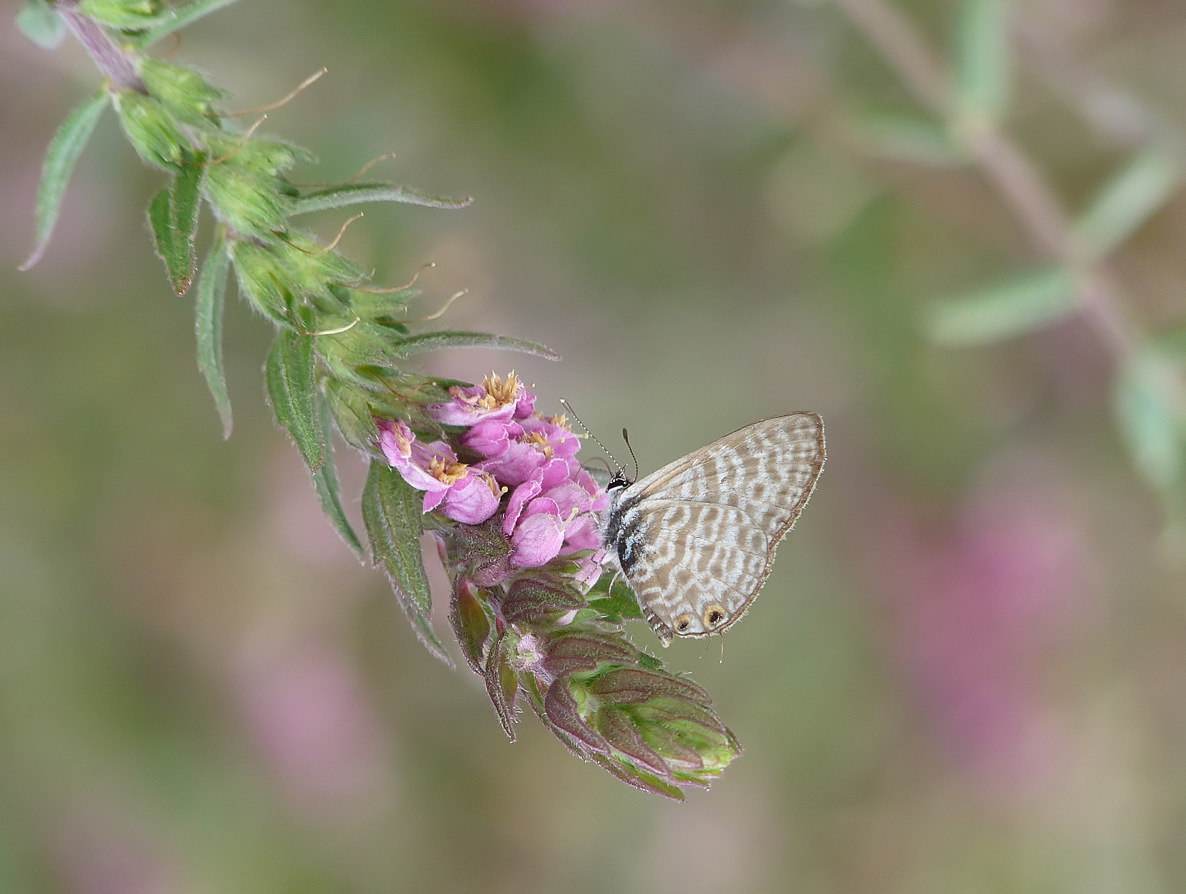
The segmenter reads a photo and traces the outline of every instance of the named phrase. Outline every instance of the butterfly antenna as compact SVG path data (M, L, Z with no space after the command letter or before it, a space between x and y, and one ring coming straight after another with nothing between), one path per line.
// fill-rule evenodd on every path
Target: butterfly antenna
M619 472L623 471L621 465L612 454L605 446L591 431L583 422L567 400L562 398L558 401L565 409L571 415L590 438L598 445L614 464Z
M628 432L626 428L623 428L622 435L630 453L634 464L634 479L637 480L638 474L638 464L637 459L628 438Z

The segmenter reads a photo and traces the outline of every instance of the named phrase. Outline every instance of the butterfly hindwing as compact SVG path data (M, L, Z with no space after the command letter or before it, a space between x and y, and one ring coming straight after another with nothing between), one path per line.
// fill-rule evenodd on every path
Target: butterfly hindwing
M778 544L792 526L811 493L824 461L823 421L813 413L798 413L752 424L701 448L614 494L605 533L652 629L666 643L672 635L695 636L723 631L746 611L767 577Z

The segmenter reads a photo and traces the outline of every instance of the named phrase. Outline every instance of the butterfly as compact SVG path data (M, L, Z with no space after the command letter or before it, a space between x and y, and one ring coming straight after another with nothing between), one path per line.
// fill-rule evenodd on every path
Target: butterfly
M665 647L674 636L695 637L719 633L737 621L753 602L770 572L778 544L791 529L813 491L825 461L824 427L820 415L804 411L756 422L692 452L633 483L620 468L607 485L610 504L604 520L603 542L637 597L642 614Z

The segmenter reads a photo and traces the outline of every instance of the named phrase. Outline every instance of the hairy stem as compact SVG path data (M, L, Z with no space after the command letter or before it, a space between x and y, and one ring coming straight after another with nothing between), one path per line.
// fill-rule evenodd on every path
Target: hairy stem
M117 90L128 89L142 93L146 92L130 58L112 40L109 34L99 23L79 12L75 2L57 2L52 5L76 37L83 45L98 68Z

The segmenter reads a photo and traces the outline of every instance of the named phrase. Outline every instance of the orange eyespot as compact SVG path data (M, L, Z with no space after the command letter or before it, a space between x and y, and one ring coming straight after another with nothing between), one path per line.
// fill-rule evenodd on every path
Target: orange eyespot
M683 633L689 629L690 625L690 618L686 615L679 618L676 623L676 628L678 632Z
M725 612L720 607L714 606L705 612L704 619L707 627L714 628L723 622L726 618Z

